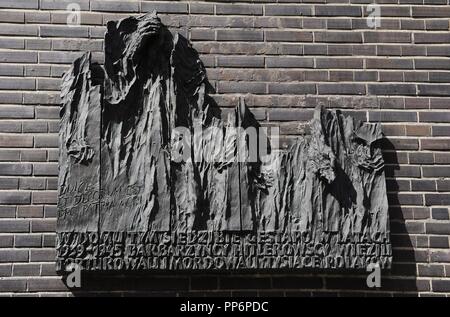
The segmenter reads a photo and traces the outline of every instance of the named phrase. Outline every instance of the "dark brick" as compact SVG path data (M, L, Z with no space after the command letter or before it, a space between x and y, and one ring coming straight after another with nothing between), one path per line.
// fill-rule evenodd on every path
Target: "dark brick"
M450 46L427 46L427 56L450 56Z
M365 85L361 84L349 84L338 83L334 84L318 84L318 93L321 94L341 94L360 95L364 95L366 91L365 90Z
M30 164L7 163L6 163L0 163L0 175L4 176L15 175L20 175L24 176L31 175L32 173L32 165Z
M11 277L12 273L12 265L10 264L0 264L0 277ZM1 289L1 285L0 287Z
M27 220L7 220L1 219L0 222L0 232L5 233L28 233L29 231L29 221Z
M419 148L419 144L417 139L399 138L390 138L389 140L395 150L418 150Z
M312 7L308 5L288 5L276 4L274 5L265 5L265 15L268 16L310 16L312 12Z
M40 272L40 265L36 264L31 264L27 263L25 264L14 264L13 267L13 276L39 276Z
M37 107L35 108L36 112L36 119L57 119L59 116L59 109L55 107Z
M47 247L54 248L56 243L56 234L45 234L43 238L43 247Z
M450 139L423 139L420 141L421 145L421 149L424 150L449 150L450 148Z
M12 248L14 244L14 236L12 235L0 235L0 248Z
M410 8L406 6L380 6L381 16L382 17L410 17ZM371 12L365 10L365 16L369 16ZM381 1L384 3L391 3L388 1Z
M325 29L327 25L327 19L323 18L324 19L320 19L315 17L314 18L304 17L302 20L303 28L306 29Z
M50 17L50 13L46 12L26 12L25 15L25 19L26 23L50 23L51 21Z
M0 1L0 8L6 8L25 9L38 9L39 7L39 0L4 0Z
M401 193L397 193L395 194L388 194L388 200L391 205L414 205L419 206L423 205L423 199L422 194L415 194Z
M450 153L435 153L435 163L438 164L449 164L450 162Z
M73 3L77 4L80 8L82 10L89 10L89 0L40 0L40 8L46 10L67 10L68 5L72 3Z
M42 218L44 214L42 206L37 206L31 205L29 206L18 206L17 211L17 217L20 218Z
M28 291L32 292L41 291L39 292L58 291L66 291L68 290L64 283L62 282L61 277L54 278L50 278L44 277L46 278L30 279L28 281Z
M217 60L218 65L216 66L223 67L239 67L257 68L264 67L264 57L254 56L220 56Z
M328 47L328 56L340 56L353 55L353 48L351 45L333 44L329 44Z
M269 84L268 88L270 94L311 94L315 93L315 85L313 84L292 84L288 83L286 84L282 83L279 83L275 84Z
M29 257L28 254L28 250L4 250L0 249L0 263L4 263L13 262L11 263L20 262L28 262Z
M91 0L90 4L90 8L92 11L111 12L138 12L139 10L139 3L137 2L132 2L114 1L110 1L100 0L102 1L95 0Z
M144 1L146 2L141 2L141 12L151 12L155 10L159 13L187 13L188 11L188 5L187 3L183 3L169 2L171 3L163 2L154 2Z
M32 203L35 204L56 204L57 200L57 192L55 191L44 191L46 192L38 191L34 191L32 194Z
M357 81L376 81L378 77L378 75L376 71L355 71L354 74L354 80Z
M445 123L450 123L450 112L436 112L432 111L434 112L420 112L419 115L419 121L424 122L437 122L442 123L447 122Z
M433 180L412 180L411 182L412 190L415 191L436 191L436 182Z
M52 219L53 220L47 219L33 219L31 222L31 228L32 232L36 233L43 232L55 232L56 228L56 221Z
M5 190L14 189L18 189L18 179L16 178L0 178L0 189Z
M30 262L53 262L56 257L56 250L54 249L33 249L29 252L31 252L30 258Z
M0 206L0 218L13 218L15 217L15 213L16 207L14 206Z
M412 166L402 165L400 166L386 166L385 169L386 176L399 178L397 177L405 177L418 178L421 176L420 169L418 166Z
M327 32L314 32L314 38L316 42L339 43L362 43L362 35L361 33L351 32L334 32L331 31Z
M430 291L430 285L428 280L419 280L414 278L412 279L396 278L394 279L382 279L382 288L386 290L392 290L405 292L406 291Z
M312 32L296 31L265 31L265 38L267 42L312 42L313 38L313 36Z
M450 177L450 167L444 166L424 166L423 168L422 166L423 176L426 177Z
M58 178L56 177L52 177L54 178L47 178L47 189L52 190L57 190L58 188Z
M441 205L446 206L450 205L450 194L425 194L425 202L427 206L434 205ZM449 227L450 229L450 225L448 225Z
M193 29L195 30L191 30L191 34L190 39L193 40L214 40L215 38L215 31L207 29Z
M432 213L433 219L438 220L449 220L449 209L447 208L433 208Z
M415 98L408 98L408 97L404 99L405 101L405 108L408 109L429 109L429 98L420 98L413 97ZM406 77L409 72L407 73L405 73L405 79ZM418 74L420 73L416 73L414 74Z
M263 41L263 32L261 31L247 30L217 30L217 40L220 41L247 41L256 42Z
M382 121L383 122L416 122L417 120L417 116L416 112L398 111L369 111L369 121L376 122Z
M58 174L58 165L55 163L35 163L33 166L33 174L36 176L57 176Z
M449 247L449 241L448 237L444 236L430 236L429 239L430 239L430 243L429 244L430 248L444 248L448 249Z
M353 81L353 72L351 71L330 71L329 74L329 80L334 82L349 81Z
M252 4L219 4L217 5L216 6L216 14L221 15L262 15L263 13L263 9L262 5Z
M0 40L0 48L7 49L24 49L25 47L25 43L24 39L10 38L3 38L1 42ZM4 54L9 52L2 52L2 54L0 54L0 57L3 53Z
M450 73L448 72L429 72L429 82L436 83L446 83L450 81ZM446 65L445 67L447 67ZM424 81L426 81L425 79Z
M443 5L447 4L447 0L424 0L424 4L427 5Z
M368 93L374 95L415 95L416 93L416 89L415 85L411 84L368 84Z
M9 279L5 279L7 280L0 280L0 289L4 292L25 292L27 289L27 284L25 280Z
M433 43L435 44L450 43L450 34L446 33L434 33L427 32L423 33L414 33L414 43L419 44Z
M359 58L316 58L316 68L318 68L323 69L323 68L327 69L331 68L332 69L339 68L350 69L359 68L363 68L363 60Z
M348 30L352 28L352 25L351 20L337 19L331 19L327 20L327 28L329 29L333 29Z
M423 6L413 6L412 9L412 17L415 18L436 18L440 17L445 18L449 16L450 16L450 7L437 6L433 7Z
M264 94L266 91L266 85L265 83L243 82L220 82L218 86L218 91L221 93L245 93Z
M391 71L380 71L379 74L379 81L382 82L403 82L404 80L404 76L402 71L395 72Z
M378 31L374 32L364 32L364 42L367 43L411 43L411 34L406 32L383 32Z
M10 78L6 79L0 79L0 89L9 90L34 90L36 87L35 79L29 78Z
M431 134L431 128L430 126L412 125L407 125L406 128L406 135L409 136L430 136Z
M190 3L189 7L191 15L192 14L214 14L214 4L202 3Z
M401 48L402 54L400 55L405 56L423 56L427 55L426 52L427 50L425 46L411 45L402 45Z
M10 205L13 204L29 204L31 201L31 196L29 192L21 191L3 191L5 192L0 192L0 204Z
M42 239L41 235L32 235L26 234L28 235L16 235L15 238L15 247L40 247L42 244Z
M429 261L428 250L418 250L398 249L394 249L393 252L393 257L396 258L396 261L401 262L409 262L428 263Z
M447 20L427 20L426 22L425 20L426 29L429 30L437 30L448 31L449 29L449 21Z
M311 68L314 66L314 62L312 58L296 57L279 57L275 58L273 57L270 57L266 58L266 63L268 68Z
M88 31L89 31L87 27L69 26L40 26L40 36L45 37L66 37L83 38L87 38L89 35Z
M4 64L6 65L2 65L2 69L0 69L0 75L3 76L23 76L24 72L24 70L23 66L19 65L12 65Z
M433 291L438 292L449 292L450 290L450 280L432 280L432 287Z
M33 137L31 136L19 135L0 135L0 147L9 147L13 148L16 147L32 147L33 145Z
M369 69L412 69L413 67L413 60L408 59L392 58L369 58L367 59L366 60L366 67Z
M437 59L432 59L429 58L425 59L415 59L414 61L416 70L417 69L427 69L442 70L446 70L450 69L450 67L448 63L447 64L445 60Z
M377 45L377 55L380 56L400 56L401 54L401 46L387 45Z
M58 140L58 135L39 135L35 136L35 147L42 148L50 147L54 147L57 148L59 139Z
M3 24L1 29L0 27L0 35L19 36L37 36L39 32L38 31L38 26L36 25L27 25L7 24Z
M24 162L44 161L46 161L47 153L45 150L39 150L32 149L28 150L22 150L20 153L20 160Z
M383 109L404 109L405 107L405 99L400 97L377 97L378 103L378 108Z
M418 95L427 96L450 96L450 85L423 85L419 84L418 87Z
M446 251L435 251L431 252L430 257L430 261L433 262L443 263L442 262L450 263L450 253L447 249Z
M433 164L434 162L434 157L432 153L409 153L409 158L410 164Z
M361 7L357 6L337 6L326 4L328 5L316 5L314 8L315 12L315 16L339 16L358 17L362 16Z

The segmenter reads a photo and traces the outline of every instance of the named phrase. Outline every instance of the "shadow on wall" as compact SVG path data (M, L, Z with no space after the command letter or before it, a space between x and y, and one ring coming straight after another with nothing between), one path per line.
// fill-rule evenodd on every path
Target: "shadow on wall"
M386 138L383 145L383 155L385 160L388 192L390 208L391 230L391 236L393 251L393 263L391 271L381 271L381 288L368 288L366 280L369 273L358 271L325 271L301 270L272 273L265 271L243 272L222 272L206 273L196 272L120 273L83 273L81 279L81 288L71 290L74 296L187 296L191 297L214 296L300 296L304 297L317 296L417 296L418 292L422 287L416 279L416 259L411 238L408 234L397 194L402 183L394 178L394 171L400 167L394 145Z

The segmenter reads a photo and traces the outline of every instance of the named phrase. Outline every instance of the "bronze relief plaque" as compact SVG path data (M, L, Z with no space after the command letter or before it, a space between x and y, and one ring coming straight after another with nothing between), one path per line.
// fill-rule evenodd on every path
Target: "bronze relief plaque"
M241 98L231 111L223 112L209 94L212 90L199 55L185 38L178 34L172 34L161 22L155 13L108 22L105 38L105 62L103 66L91 62L91 54L87 53L77 59L63 78L61 111L57 240L57 270L61 271L74 262L87 271L195 270L316 269L361 269L372 263L378 263L381 268L390 268L392 260L384 164L380 147L383 136L379 125L364 123L341 113L317 107L304 135L299 136L288 149L280 150L270 143L267 128L260 125Z

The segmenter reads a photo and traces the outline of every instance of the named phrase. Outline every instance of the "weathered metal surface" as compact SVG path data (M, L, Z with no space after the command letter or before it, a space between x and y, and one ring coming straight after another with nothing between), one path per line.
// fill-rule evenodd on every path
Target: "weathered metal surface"
M379 126L360 122L337 112L317 108L309 126L310 133L302 136L286 151L271 149L266 155L257 150L263 146L262 129L242 100L225 121L221 119L220 110L208 93L210 89L205 69L197 53L186 39L179 35L171 35L155 13L108 23L105 39L105 67L93 64L89 52L77 60L63 78L60 141L60 162L57 238L57 270L62 271L73 261L86 270L130 270L235 269L362 268L375 261L385 268L390 267L392 258L389 236L388 206L380 142L383 136Z

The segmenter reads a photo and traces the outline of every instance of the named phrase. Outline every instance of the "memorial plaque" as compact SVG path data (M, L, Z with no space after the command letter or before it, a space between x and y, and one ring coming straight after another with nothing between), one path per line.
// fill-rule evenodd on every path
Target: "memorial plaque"
M57 271L63 271L74 262L87 271L194 270L317 269L362 269L371 263L378 263L381 268L390 268L392 259L384 166L380 145L383 135L379 125L364 123L338 112L316 107L313 119L305 126L305 131L287 150L278 150L270 140L267 128L261 127L241 98L235 109L224 114L208 93L211 89L204 66L190 43L179 34L172 34L161 22L155 13L108 22L105 38L105 62L102 66L91 62L91 54L87 53L77 59L63 78L61 115L57 236Z

